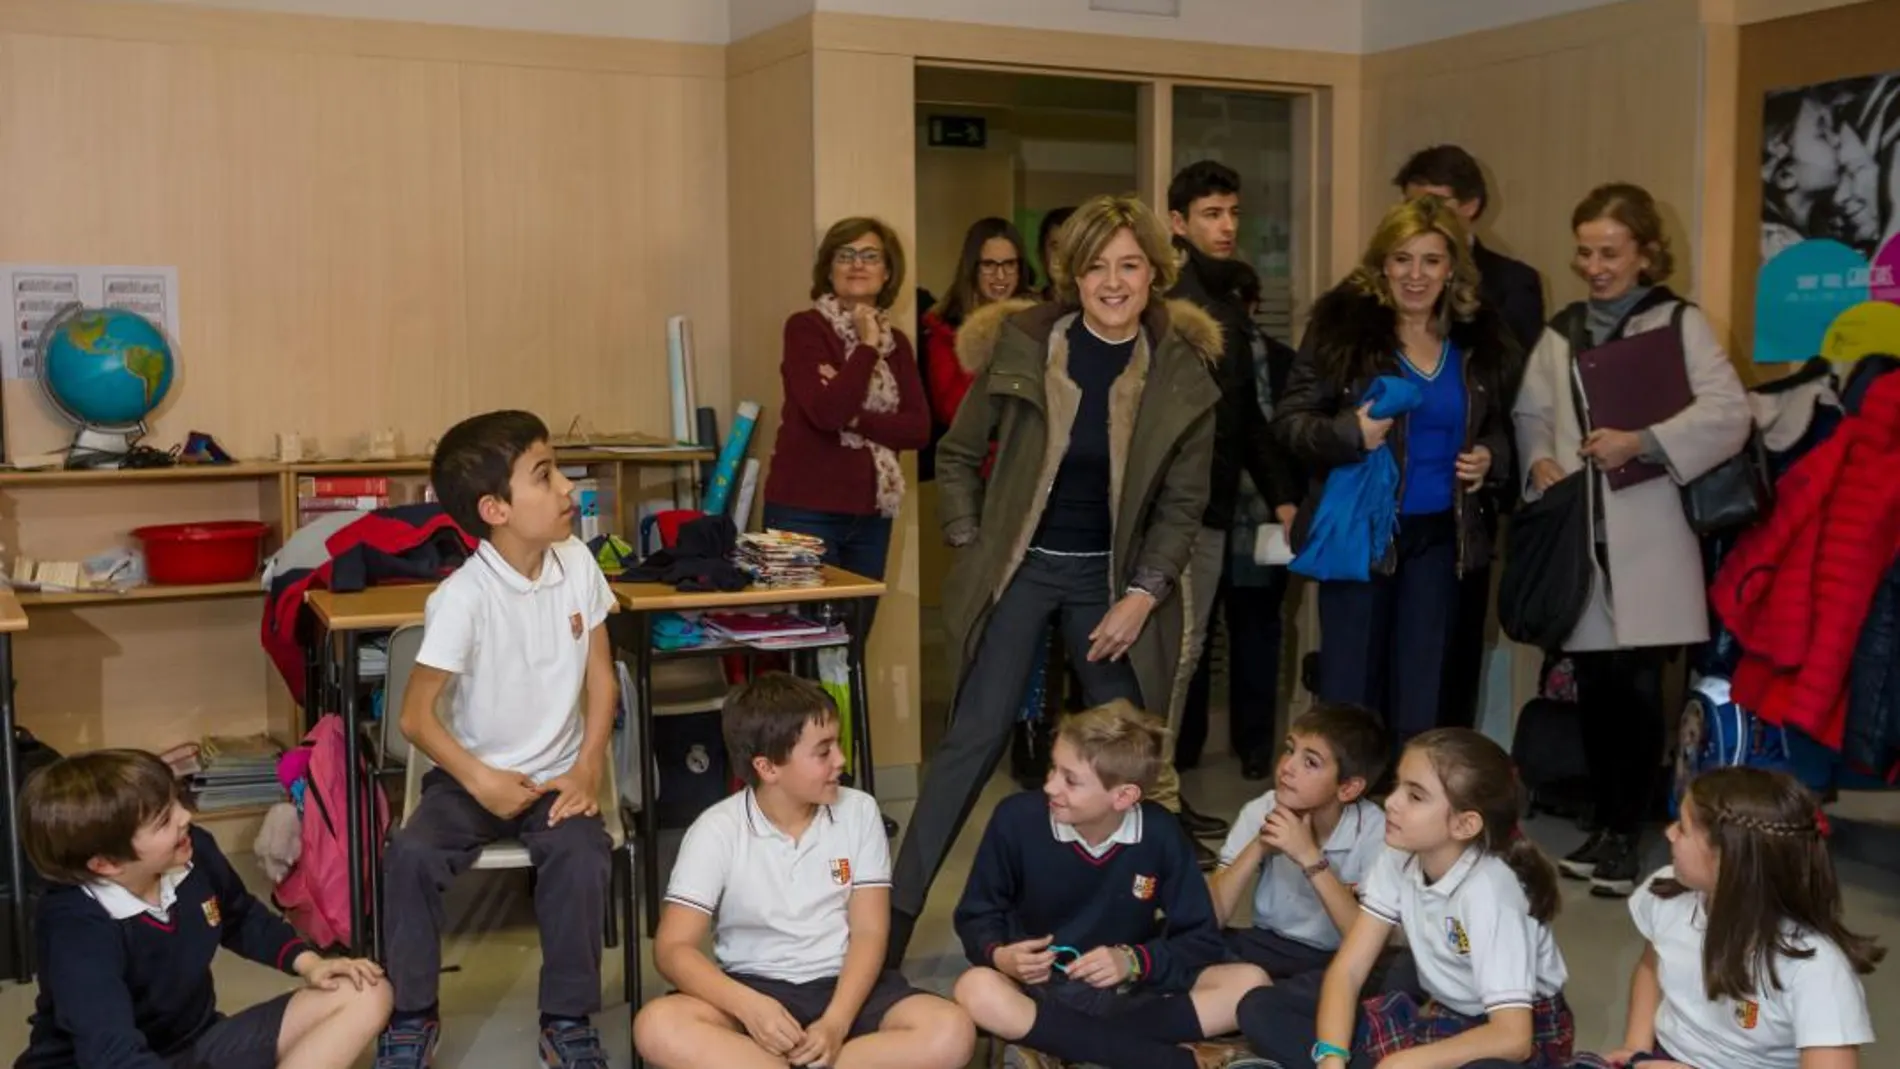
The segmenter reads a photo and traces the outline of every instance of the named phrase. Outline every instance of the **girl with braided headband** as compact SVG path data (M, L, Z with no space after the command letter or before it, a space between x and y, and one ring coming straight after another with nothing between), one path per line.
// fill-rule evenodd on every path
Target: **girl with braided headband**
M1812 794L1786 773L1731 766L1707 772L1690 784L1677 822L1667 830L1673 863L1648 880L1630 900L1631 915L1649 944L1633 975L1623 1048L1607 1056L1613 1066L1642 1065L1646 1069L1858 1069L1858 1048L1874 1039L1860 976L1872 971L1885 949L1844 927L1838 884L1826 844L1828 825Z

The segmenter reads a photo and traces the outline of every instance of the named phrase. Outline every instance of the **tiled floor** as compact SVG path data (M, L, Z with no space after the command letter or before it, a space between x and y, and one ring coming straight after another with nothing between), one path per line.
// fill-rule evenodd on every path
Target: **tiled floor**
M535 998L539 955L525 876L512 873L473 873L450 894L450 927L441 997L447 1016L438 1064L446 1069L524 1069L534 1063ZM1642 947L1621 903L1592 899L1576 883L1566 883L1565 909L1555 925L1572 974L1567 994L1579 1017L1580 1044L1605 1049L1619 1039L1627 976ZM944 991L963 966L949 918L982 826L973 820L947 864L914 941L907 970L918 985ZM1841 865L1849 924L1880 937L1889 948L1900 944L1900 875L1848 860ZM1232 815L1257 787L1242 780L1231 760L1211 759L1209 767L1186 776L1187 793L1200 811ZM216 970L223 1006L239 1007L289 988L291 982L269 970L224 955ZM627 1006L620 1001L619 955L609 951L602 981L609 1002L599 1021L618 1066L630 1065ZM11 985L0 991L0 1055L23 1049L33 989ZM1900 955L1866 982L1878 1027L1880 1008L1900 1007ZM1531 824L1532 833L1555 853L1569 849L1580 836L1568 826L1545 817ZM1900 1068L1900 1033L1884 1046L1863 1054L1863 1069ZM1851 799L1844 806L1900 824L1895 799ZM1013 787L1000 777L991 787L979 815ZM888 807L900 822L909 818L907 803ZM648 969L648 993L662 990L660 979ZM1656 863L1665 856L1657 845Z

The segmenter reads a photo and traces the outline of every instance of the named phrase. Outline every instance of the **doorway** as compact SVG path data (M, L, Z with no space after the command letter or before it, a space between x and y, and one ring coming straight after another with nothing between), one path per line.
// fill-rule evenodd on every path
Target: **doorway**
M1130 192L1138 186L1138 87L1132 82L976 69L919 67L916 87L917 175L915 280L919 320L951 291L968 229L980 219L997 218L1013 223L1026 246L1019 270L1022 289L1039 292L1050 278L1038 244L1043 218L1054 209L1076 205L1097 194ZM941 619L942 585L952 557L940 538L935 482L926 478L919 487L919 569L923 753L930 754L943 734L954 680ZM933 378L927 343L920 325L919 358L927 383ZM919 468L928 473L931 458L923 457Z

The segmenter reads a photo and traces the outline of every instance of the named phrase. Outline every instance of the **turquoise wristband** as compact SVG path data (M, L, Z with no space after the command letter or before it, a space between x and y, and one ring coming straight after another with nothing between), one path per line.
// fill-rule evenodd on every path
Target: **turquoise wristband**
M1344 1061L1350 1061L1350 1051L1340 1047L1324 1041L1316 1041L1311 1050L1311 1060L1316 1066L1328 1058L1338 1058Z

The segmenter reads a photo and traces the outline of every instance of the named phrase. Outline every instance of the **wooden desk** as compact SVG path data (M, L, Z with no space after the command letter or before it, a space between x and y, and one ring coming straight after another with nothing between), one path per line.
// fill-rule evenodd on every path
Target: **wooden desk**
M633 616L636 700L639 719L636 748L642 801L637 815L642 886L649 935L657 930L660 903L657 813L655 795L651 682L654 654L650 616L661 611L711 611L797 604L832 603L843 609L848 635L846 646L851 675L854 785L874 794L863 627L867 607L886 591L885 583L826 567L823 586L791 589L752 588L736 592L683 593L666 584L610 583L619 609ZM320 694L334 670L339 690L336 706L344 721L346 758L351 768L360 762L357 662L362 635L421 622L434 584L387 585L347 595L318 589L306 594L306 604L317 617L319 639L307 656L312 670L306 681L306 697ZM376 856L358 839L367 800L354 776L346 800L350 871L352 934L361 932L356 949L380 954L381 844L375 844ZM363 900L366 872L371 898Z
M843 609L848 637L845 644L851 680L851 711L854 786L875 795L865 667L865 611L886 591L885 583L826 566L823 586L804 588L751 588L735 592L682 593L663 583L611 583L621 610L633 617L636 697L641 803L638 814L642 888L649 937L657 932L660 904L656 787L653 763L654 718L651 685L653 660L652 613L671 611L713 611L815 603L829 603Z
M319 623L313 647L306 654L305 709L322 708L320 696L334 666L338 682L336 707L343 720L346 768L362 768L358 690L358 665L361 640L366 632L383 632L423 620L427 600L436 588L434 582L374 587L354 594L312 589L304 598ZM347 856L350 893L350 938L352 951L381 958L381 843L362 842L363 815L370 803L362 777L351 774L346 791ZM369 897L365 900L364 873L368 873Z
M7 963L8 975L20 982L31 980L29 934L25 887L25 866L20 838L18 784L19 758L15 737L16 717L12 663L12 636L28 628L28 620L12 588L0 587L0 739L4 740L0 772L5 777L7 869L13 900L8 906L12 933L10 959Z

